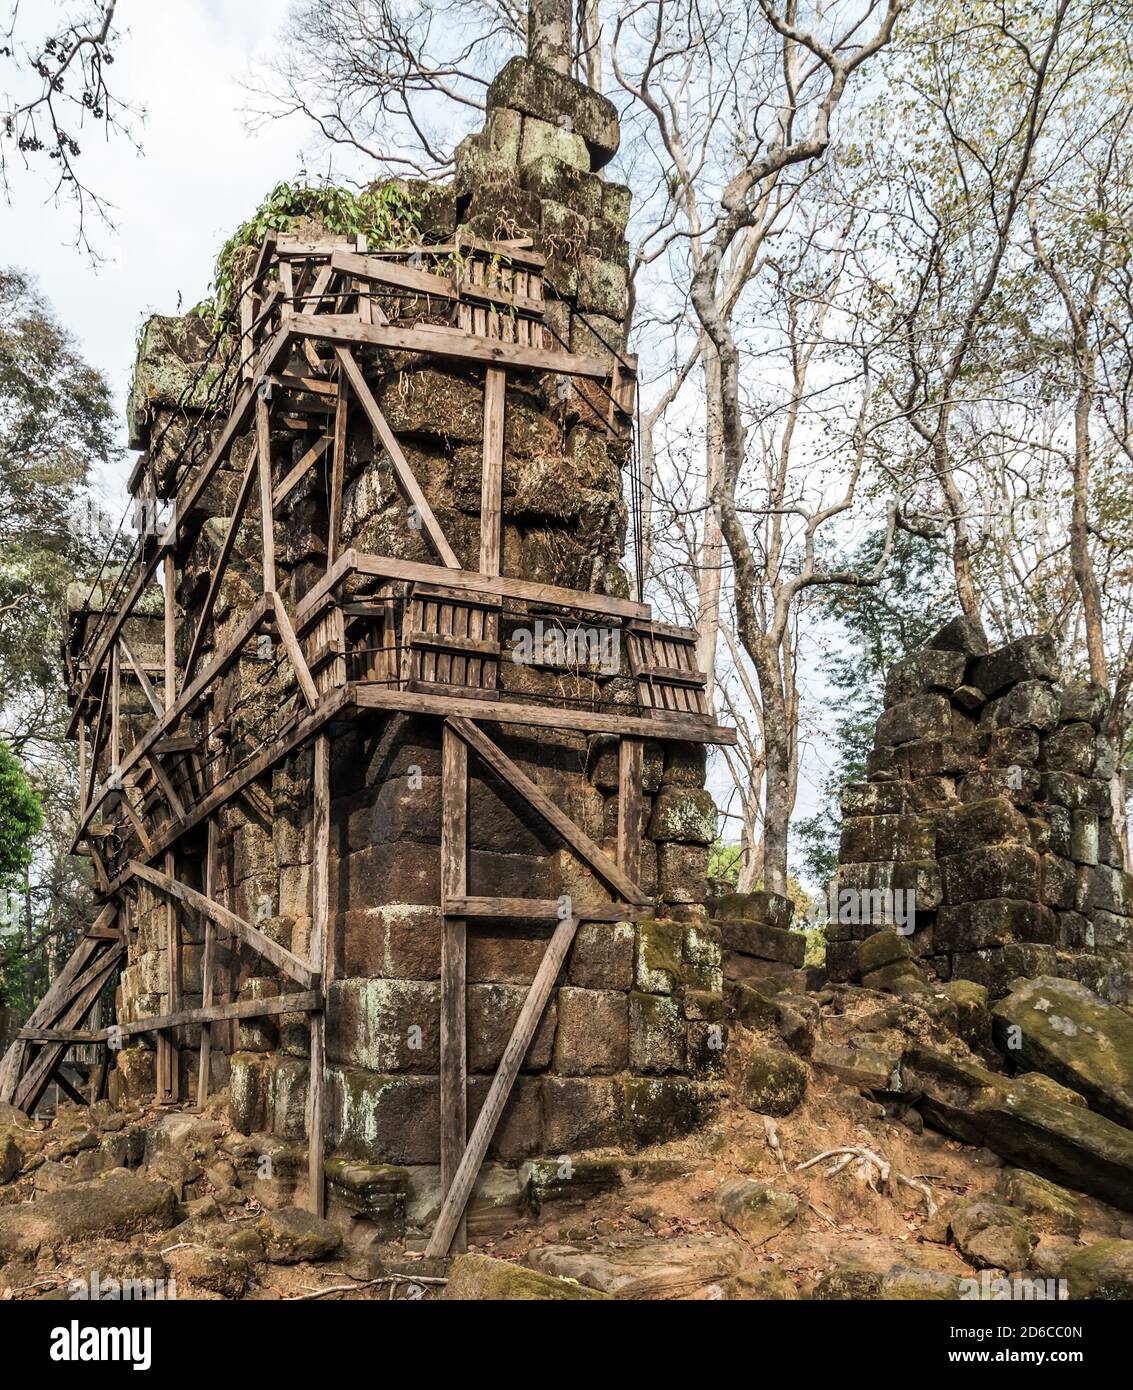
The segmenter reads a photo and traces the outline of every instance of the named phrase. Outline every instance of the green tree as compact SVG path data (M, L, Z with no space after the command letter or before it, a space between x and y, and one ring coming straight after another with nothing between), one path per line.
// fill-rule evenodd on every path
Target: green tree
M48 975L47 945L63 950L89 895L85 862L68 854L74 831L76 747L64 737L67 708L61 674L60 650L68 585L95 572L106 558L120 558L101 521L87 481L92 465L115 454L113 409L106 379L84 360L75 343L22 271L0 269L0 745L21 779L12 778L12 807L0 793L0 881L4 872L3 843L9 831L20 848L22 943L8 947L0 959L5 994L30 1002ZM36 820L28 820L26 797L14 789L34 787Z
M4 741L0 739L0 891L10 886L30 866L32 841L43 825L42 806L21 765Z
M859 590L834 587L826 593L824 616L843 640L832 642L822 670L830 692L830 707L837 711L830 731L833 757L823 788L825 807L813 816L800 819L794 827L800 867L818 886L824 886L837 870L841 790L846 783L864 779L876 721L882 709L886 674L889 666L924 643L951 615L956 603L950 581L951 554L947 541L901 531L894 540L892 558L882 581L875 587ZM846 567L867 569L875 563L885 543L885 533L878 532L868 536L845 560Z

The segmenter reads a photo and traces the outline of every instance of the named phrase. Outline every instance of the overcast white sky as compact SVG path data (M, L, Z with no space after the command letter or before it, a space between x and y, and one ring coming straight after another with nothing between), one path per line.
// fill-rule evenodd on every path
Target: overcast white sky
M70 208L52 204L47 176L16 173L11 205L0 205L0 260L35 274L43 293L78 339L88 360L108 375L120 404L124 402L139 324L152 312L177 313L179 294L186 310L206 294L217 249L279 179L293 177L302 165L301 145L309 136L299 123L276 123L252 135L242 125L240 80L256 57L269 49L286 7L247 0L120 0L118 11L122 39L112 77L116 95L146 109L141 155L119 137L108 142L92 127L82 140L81 167L90 186L114 202L115 232L92 225L93 237L106 263L95 269L72 244L74 227ZM47 34L58 7L56 0L23 0L20 29L28 40ZM122 466L104 479L104 497L120 513Z

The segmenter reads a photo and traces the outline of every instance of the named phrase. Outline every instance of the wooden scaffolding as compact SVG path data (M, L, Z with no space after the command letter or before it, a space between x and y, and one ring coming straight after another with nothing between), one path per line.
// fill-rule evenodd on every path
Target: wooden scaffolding
M443 1206L428 1251L440 1255L463 1241L463 1213L481 1164L580 922L650 916L653 904L638 884L644 739L732 743L735 735L709 717L704 676L695 669L695 632L654 621L646 604L501 574L505 398L509 376L557 375L578 394L577 409L613 435L628 434L633 416L634 358L621 354L610 362L566 351L544 320L543 259L526 243L473 241L368 255L363 238L311 241L268 235L239 298L236 362L223 413L201 413L171 470L152 445L135 470L130 489L169 523L142 532L135 559L99 611L87 614L67 653L73 735L80 749L79 846L90 855L103 908L0 1064L0 1099L33 1110L72 1044L103 1044L92 1095L103 1094L111 1045L140 1032L156 1038L158 1100L179 1099L174 1029L200 1024L197 1104L208 1096L210 1051L225 1021L299 1012L310 1019L308 1110L310 1206L324 1211L325 983L329 971L332 723L410 713L442 724L440 1115ZM478 569L462 569L367 379L366 361L377 349L458 363L483 377L483 448ZM218 900L219 813L289 755L313 748L310 948L302 959ZM559 902L477 897L468 893L467 834L470 756L492 770L594 871L616 900L562 911ZM637 687L637 707L606 710L593 701L529 702L500 690L501 607L518 602L565 623L595 621L619 628ZM479 918L549 921L554 931L470 1135L466 1107L466 923ZM484 722L608 734L618 738L618 856L609 855L555 805L480 726ZM348 423L361 410L436 558L423 564L343 548L341 540ZM139 885L163 896L169 1014L83 1029L91 1007L124 962ZM182 536L189 517L245 435L253 441L184 661L177 661L175 601ZM326 574L289 608L276 584L275 525L288 523L293 492L317 464L326 471ZM268 637L287 691L258 746L231 745L214 705L220 682ZM259 504L262 592L219 639L216 603L245 514ZM218 943L229 939L251 948L288 982L278 998L227 1000L215 966ZM179 912L203 922L202 1005L184 1009ZM197 889L178 872L184 838L202 826L206 847ZM129 636L142 613L160 633L161 660L145 660ZM299 460L285 466L273 453L273 432L300 436ZM144 718L124 713L125 692L146 708Z

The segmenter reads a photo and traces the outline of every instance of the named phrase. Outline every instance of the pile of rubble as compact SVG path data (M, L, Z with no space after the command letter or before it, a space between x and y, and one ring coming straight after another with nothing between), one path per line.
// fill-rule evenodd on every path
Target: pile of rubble
M856 979L857 943L888 922L907 934L914 954L937 980L972 979L999 995L1016 976L1058 975L1076 980L1115 1002L1133 998L1133 878L1123 871L1122 849L1113 819L1113 788L1118 759L1114 736L1107 728L1108 700L1101 687L1063 682L1054 642L1050 637L1026 637L993 651L971 619L952 620L924 647L892 666L865 781L845 790L838 878L831 892L827 963L832 980Z

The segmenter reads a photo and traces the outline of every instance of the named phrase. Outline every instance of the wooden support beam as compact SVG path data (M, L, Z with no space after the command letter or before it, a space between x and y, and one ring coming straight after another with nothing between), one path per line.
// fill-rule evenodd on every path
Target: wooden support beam
M287 325L294 334L342 345L372 346L428 354L460 361L576 376L604 381L610 377L610 368L604 359L565 352L559 352L505 343L500 340L476 337L461 330L436 327L399 328L361 322L353 315L305 315L291 318Z
M88 968L81 977L84 981L82 988L69 1002L55 1022L63 1030L78 1028L125 954L125 943L119 943L111 946L100 955L92 968ZM65 1043L52 1043L44 1045L19 1079L14 1092L12 1103L29 1114L34 1110L69 1045Z
M641 826L643 805L642 788L643 758L643 741L633 738L622 738L619 743L618 756L618 803L617 854L619 866L630 880L637 884L640 877Z
M458 917L505 921L555 921L563 918L563 900L454 895L443 899L442 912ZM578 904L571 902L573 913L580 922L617 922L643 920L655 915L655 907L617 903Z
M329 951L330 912L329 907L330 839L331 828L330 739L324 732L316 737L314 751L314 802L312 824L312 921L310 945L310 969L325 980L328 976L332 957ZM311 1015L310 1026L311 1045L307 1109L309 1198L310 1208L316 1215L325 1216L325 1100L326 1068L325 1011Z
M573 849L583 857L603 880L630 903L646 906L652 901L622 871L615 862L530 779L490 738L469 719L457 717L446 722L487 764L531 805Z
M324 436L313 444L273 490L273 508L278 508L302 480L313 465L318 462L332 442L329 436Z
M257 392L255 411L256 435L256 456L260 484L263 585L265 593L273 593L276 588L272 469L269 406L263 395Z
M182 883L168 873L162 873L137 860L131 860L130 867L132 874L195 910L213 918L214 922L238 936L252 948L306 989L319 988L321 981L318 972L313 972L307 964L246 921L211 899Z
M180 1012L180 930L176 896L169 893L164 916L167 976L167 990L171 1015ZM159 1104L179 1099L179 1067L175 1037L168 1032L162 1031L156 1041L157 1063L156 1098ZM170 850L164 856L165 877L171 882L175 881L175 858Z
M174 706L177 696L176 633L177 628L176 611L176 563L174 550L171 546L163 552L163 624L164 706L166 712Z
M146 759L153 771L156 779L174 817L181 820L185 814L185 807L157 754L151 749L146 752Z
M449 1192L467 1141L467 1042L466 1019L467 988L466 921L446 913L443 921L441 951L440 1055L440 1155L442 1192ZM446 723L442 732L441 892L444 902L467 893L468 823L468 746ZM455 1232L456 1249L461 1250L467 1245L463 1219Z
M202 952L202 1006L209 1009L213 1005L216 946L216 922L207 914L204 919L204 940ZM196 1102L198 1108L203 1107L208 1098L210 1086L211 1052L213 1038L212 1021L207 1021L201 1028L198 1058L197 1089ZM215 816L209 818L206 831L206 847L204 885L205 896L211 899L215 898L217 882L218 856L218 827Z
M556 927L526 997L451 1184L447 1190L437 1222L426 1248L427 1257L444 1257L449 1251L492 1137L498 1124L527 1051L546 1008L560 971L577 931L578 919L570 916Z
M242 1000L185 1010L171 1014L154 1016L115 1025L121 1036L132 1036L152 1032L163 1032L185 1026L322 1010L325 1002L322 990L314 989L264 999ZM108 1037L110 1031L103 1029L92 1034L92 1041L101 1041Z
M433 715L441 718L456 716L502 724L516 724L532 727L607 733L653 739L672 739L690 742L734 746L737 740L735 730L711 723L697 715L662 721L651 718L604 714L567 706L552 707L508 701L493 701L487 709L483 700L454 693L436 695L423 691L405 691L377 685L359 684L343 688L350 691L351 700L358 708Z
M502 504L505 408L507 374L505 369L490 367L485 374L482 481L479 569L482 573L493 576L500 575L501 559Z
M337 560L341 547L342 514L347 436L348 410L347 376L340 362L338 368L338 390L334 418L333 449L328 490L328 528L327 569L331 568Z
M119 770L123 778L151 747L164 740L168 732L203 693L235 663L248 639L258 630L270 609L270 601L264 596L255 603L226 646L192 682L186 685L163 720L153 726L126 755ZM76 833L76 840L84 834L94 815L109 796L116 793L117 789L108 785L101 790L98 797L90 803Z
M345 552L323 580L310 591L296 609L296 629L301 632L309 617L342 580L355 571L359 574L414 583L430 583L500 598L510 598L632 620L647 620L651 611L648 606L629 600L530 581L511 576L492 576L459 569L440 570L435 565L367 554L352 549Z
M310 709L314 710L318 707L319 695L313 679L282 600L277 593L271 593L272 605L275 619L279 634L294 672L297 683Z
M235 542L257 473L257 456L254 449L244 471L221 549L211 573L209 584L185 664L184 679L190 680L195 670L222 581L227 569Z
M445 536L396 438L351 353L346 348L337 348L336 357L343 375L360 403L389 459L402 491L410 505L414 508L422 526L445 566L452 569L459 569L460 565Z
M124 634L119 639L119 646L121 653L125 656L149 703L155 714L160 718L164 713L164 708L154 688L141 664L137 660Z
M89 1099L68 1081L59 1069L55 1069L54 1082L72 1102L85 1106L89 1105Z

